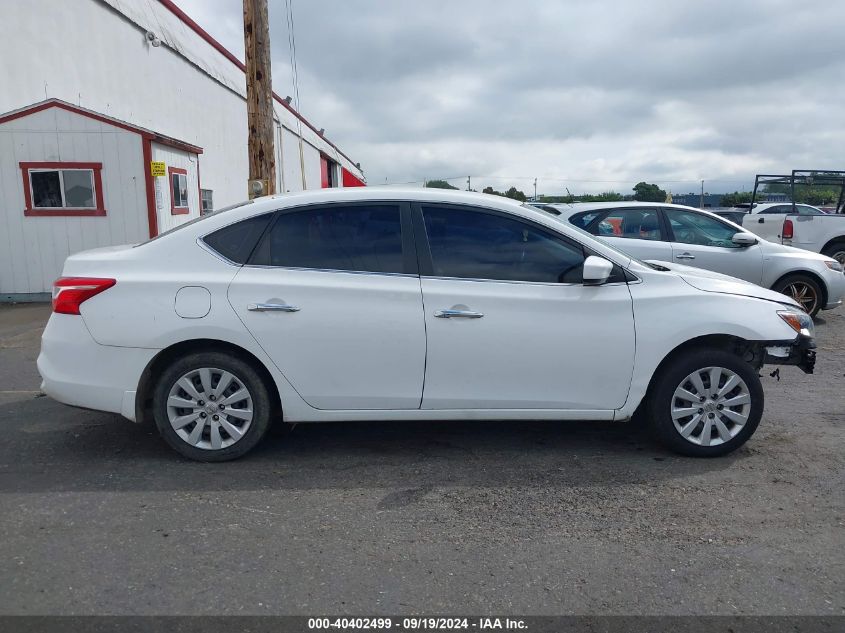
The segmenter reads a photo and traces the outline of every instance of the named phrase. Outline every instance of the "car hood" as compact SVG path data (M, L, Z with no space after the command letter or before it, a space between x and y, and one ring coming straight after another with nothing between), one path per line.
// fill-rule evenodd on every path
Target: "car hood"
M746 296L770 301L799 308L799 304L785 295L762 287L724 274L702 269L669 262L654 260L648 260L648 262L665 268L676 274L691 286L701 291Z
M764 256L769 257L783 257L796 259L811 260L819 262L829 261L833 258L818 253L761 239L759 243L763 251Z

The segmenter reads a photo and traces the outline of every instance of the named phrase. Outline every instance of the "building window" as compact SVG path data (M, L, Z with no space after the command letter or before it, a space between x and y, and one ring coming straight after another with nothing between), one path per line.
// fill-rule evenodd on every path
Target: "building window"
M181 168L169 167L168 169L171 187L171 211L172 215L189 214L187 170Z
M209 189L200 189L201 197L201 214L204 215L210 213L214 210L213 203L213 191Z
M59 162L20 162L22 173L26 216L102 216L106 215L103 199L101 172L103 163Z

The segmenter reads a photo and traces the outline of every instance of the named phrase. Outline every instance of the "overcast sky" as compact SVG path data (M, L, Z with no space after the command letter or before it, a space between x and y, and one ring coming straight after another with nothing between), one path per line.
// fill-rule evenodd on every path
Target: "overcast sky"
M677 194L699 189L699 179L714 193L751 187L755 172L778 173L794 169L845 169L845 2L804 0L612 1L511 0L507 1L292 0L302 113L354 160L360 161L370 185L453 177L453 184L466 188L466 175L473 175L472 188L515 186L533 193L533 177L539 178L538 193L616 190L626 192L639 180L655 182ZM224 45L243 59L242 0L176 0L182 8ZM293 94L284 0L270 0L274 90L281 95Z

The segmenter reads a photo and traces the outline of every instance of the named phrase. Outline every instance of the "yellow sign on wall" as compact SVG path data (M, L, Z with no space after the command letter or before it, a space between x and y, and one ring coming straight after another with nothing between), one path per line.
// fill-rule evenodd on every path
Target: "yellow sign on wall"
M151 175L154 177L166 176L166 163L162 161L151 161L150 164Z

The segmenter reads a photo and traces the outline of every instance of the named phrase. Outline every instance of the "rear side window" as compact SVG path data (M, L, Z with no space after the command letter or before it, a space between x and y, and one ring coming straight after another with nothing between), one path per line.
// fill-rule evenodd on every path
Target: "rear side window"
M273 215L271 212L246 219L218 230L204 237L203 241L216 252L235 263L242 264L246 263Z
M610 211L599 221L587 230L596 235L608 237L617 237L659 241L664 239L660 227L658 215L656 209L627 209Z
M583 281L582 270L585 256L582 248L526 222L478 210L423 206L422 210L431 253L434 276L494 280L558 283L579 283Z
M569 221L580 228L585 229L601 214L601 211L590 211L586 212L583 212L572 216Z
M331 206L280 213L251 261L255 264L269 266L383 273L404 273L400 211L399 205L333 205Z

